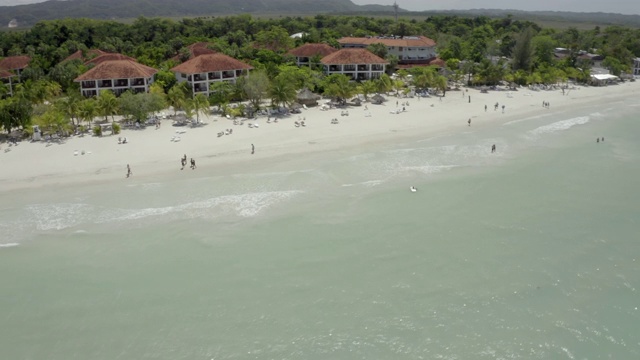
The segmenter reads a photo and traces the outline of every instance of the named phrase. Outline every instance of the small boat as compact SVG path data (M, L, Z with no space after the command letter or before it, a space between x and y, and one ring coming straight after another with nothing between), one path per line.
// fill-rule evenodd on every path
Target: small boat
M413 186L411 186L410 189L411 192L417 192L417 188L416 188Z

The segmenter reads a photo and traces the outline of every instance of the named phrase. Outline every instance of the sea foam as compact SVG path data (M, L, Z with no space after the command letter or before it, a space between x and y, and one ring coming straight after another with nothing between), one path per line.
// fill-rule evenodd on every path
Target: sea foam
M581 116L583 117L578 117L560 121L539 127L528 132L533 135L539 135L561 131L567 130L574 126L578 125L582 125L587 123L591 120L589 116Z

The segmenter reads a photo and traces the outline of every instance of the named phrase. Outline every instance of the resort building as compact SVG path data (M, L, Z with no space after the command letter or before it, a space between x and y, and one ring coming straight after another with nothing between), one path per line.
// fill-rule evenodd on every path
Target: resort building
M22 56L10 56L0 60L0 70L10 71L19 77L24 69L28 67L28 65L31 60L30 56L26 56L20 55Z
M338 40L343 48L365 48L370 45L380 43L386 46L389 54L397 56L401 65L412 65L410 64L421 65L428 64L430 60L436 58L436 42L433 40L424 36L413 36L395 37L392 36L388 37L345 37Z
M104 62L118 60L127 60L131 61L136 62L136 59L122 54L116 53L103 53L85 62L84 65L89 66L96 66Z
M365 49L342 49L322 58L321 62L323 65L324 71L327 75L336 74L343 74L347 76L352 80L356 80L360 81L378 78L385 72L388 62Z
M8 91L5 95L8 96L12 96L15 84L17 81L17 75L11 72L4 70L0 69L0 83L5 84ZM2 98L2 93L0 93L0 98Z
M194 95L203 94L208 97L213 90L212 85L217 82L228 82L235 83L239 77L248 76L248 71L253 67L236 59L220 53L200 55L177 66L171 69L175 74L178 83L187 82Z
M110 90L117 96L130 89L133 93L148 92L151 85L158 70L144 65L132 60L124 59L126 60L117 60L103 61L94 67L78 77L74 81L80 83L80 90L83 96L88 97L99 96L101 91Z
M293 56L296 58L296 64L299 66L308 66L312 65L313 58L317 57L322 58L335 52L338 50L326 44L320 43L308 43L293 49L286 53ZM320 65L319 63L313 65Z
M635 58L633 67L632 72L634 76L640 76L640 58Z
M28 65L31 59L30 57L26 56L11 56L0 60L0 82L1 82L7 85L8 91L7 95L12 96L14 92L16 84L20 82L20 76L22 72Z

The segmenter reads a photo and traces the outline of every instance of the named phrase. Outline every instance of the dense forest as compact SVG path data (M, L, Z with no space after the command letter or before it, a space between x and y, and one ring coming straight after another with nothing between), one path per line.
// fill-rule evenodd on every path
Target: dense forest
M575 28L560 30L543 28L529 21L515 20L508 16L497 19L482 17L431 16L422 20L393 19L381 17L316 15L308 17L257 18L244 14L225 17L185 19L179 20L139 18L130 24L86 19L70 19L39 22L29 30L0 32L0 57L25 54L31 57L31 63L24 72L13 96L7 97L6 87L0 87L0 123L6 132L18 127L26 129L32 121L50 132L67 133L81 129L82 122L91 124L94 117L101 116L107 119L117 113L143 121L149 113L169 105L195 116L215 105L223 111L239 111L226 106L232 101L243 100L258 107L263 99L270 99L274 106L291 104L295 99L296 91L305 87L330 97L345 100L357 93L367 96L376 92L405 91L410 87L439 91L444 95L448 87L463 81L471 85L494 85L504 81L521 85L538 83L555 84L569 81L585 82L588 78L590 63L579 57L583 50L604 56L603 64L615 74L630 70L633 58L640 55L640 30L617 26L581 31ZM446 62L446 72L430 66L397 71L398 76L355 83L339 75L324 76L318 67L297 68L287 51L306 42L326 43L339 48L337 40L344 36L373 36L382 34L407 35L424 35L436 40L439 57ZM146 65L160 69L150 94L125 94L118 98L109 93L96 99L81 99L75 78L88 69L80 60L60 62L78 49L87 54L88 48L125 54ZM250 77L235 84L223 83L210 98L193 97L185 87L179 85L170 69L178 63L173 58L186 59L189 55L186 47L196 42L208 42L210 48L251 64L255 69ZM369 50L390 61L390 74L399 61L383 47L373 44ZM561 59L556 59L552 50L557 47L568 48L569 54ZM307 33L302 38L292 39L289 35L300 32Z
M139 16L152 17L178 17L222 15L233 15L242 13L263 14L306 14L358 12L390 12L394 9L390 6L374 5L356 5L350 0L267 0L218 0L214 1L202 0L110 0L106 2L102 0L68 0L64 1L48 1L41 3L16 6L0 6L0 24L6 24L15 18L22 27L31 26L40 21L67 18L118 19L131 19Z

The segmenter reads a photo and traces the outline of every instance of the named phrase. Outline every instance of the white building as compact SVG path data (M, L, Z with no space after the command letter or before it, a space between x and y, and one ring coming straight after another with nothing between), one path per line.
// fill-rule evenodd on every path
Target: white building
M635 58L633 67L632 72L634 76L640 76L640 58Z
M324 57L321 61L324 67L324 71L327 75L336 74L344 74L352 80L356 80L360 81L378 78L385 72L388 62L365 49L342 49Z
M225 81L235 83L237 79L248 74L248 71L254 67L219 52L214 54L206 54L198 56L170 69L175 73L176 78L179 83L186 82L190 85L193 95L202 94L208 97L213 91L210 86L217 82Z
M130 89L133 93L148 92L151 85L158 70L136 62L132 60L108 60L100 63L75 79L74 81L80 83L80 90L83 96L88 97L99 96L102 91L106 90L110 90L117 96Z
M436 59L436 42L433 40L424 36L405 36L403 37L345 37L338 40L343 48L365 48L370 45L380 43L386 46L389 54L397 55L400 64L427 64L431 60Z

